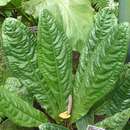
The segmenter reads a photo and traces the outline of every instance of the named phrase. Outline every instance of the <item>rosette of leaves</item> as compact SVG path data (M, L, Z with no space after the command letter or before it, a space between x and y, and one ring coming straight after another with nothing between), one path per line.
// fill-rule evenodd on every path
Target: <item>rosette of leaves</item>
M15 91L13 87L4 85L0 87L0 111L10 120L19 126L30 127L38 127L42 130L61 130L74 129L73 123L76 123L78 130L84 130L88 125L82 125L83 121L91 125L94 123L93 113L91 113L93 106L100 101L115 88L115 85L122 70L127 53L128 48L129 26L127 23L118 24L117 19L112 10L105 8L95 15L94 24L80 57L78 68L75 75L72 74L72 48L70 45L71 40L66 35L65 31L52 14L47 10L43 10L39 17L37 37L22 23L14 18L7 18L4 22L2 28L3 49L7 60L6 62L13 77L17 78L21 85L26 88L27 94L32 100L35 99L41 105L39 110L36 110L31 104ZM101 122L94 125L105 128L120 130L124 127L129 118L130 108L128 108L115 114L115 115L107 118ZM17 88L18 91L22 88Z

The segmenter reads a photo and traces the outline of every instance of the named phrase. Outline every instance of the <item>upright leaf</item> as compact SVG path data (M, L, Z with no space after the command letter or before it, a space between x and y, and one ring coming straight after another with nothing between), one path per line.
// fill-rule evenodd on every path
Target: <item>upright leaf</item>
M130 64L126 64L124 67L123 71L120 76L120 77L117 82L116 85L115 89L106 97L104 102L102 104L97 110L97 112L102 113L106 114L104 115L109 115L109 116L114 114L118 112L120 112L125 109L130 108Z
M122 130L127 123L128 119L129 121L130 113L130 108L128 109L127 109L114 115L114 116L109 117L102 121L96 124L97 126L102 127L108 130Z
M117 24L117 20L115 16L112 11L106 8L105 8L99 12L95 17L94 21L94 25L90 35L88 39L86 44L86 48L84 48L82 52L82 56L80 58L80 63L77 74L76 75L76 83L78 83L82 82L82 81L84 77L87 72L86 67L88 63L89 59L92 54L100 44L100 42L107 38L110 34L110 32L113 28L113 26Z
M116 26L115 25L112 31L111 32L108 25L110 25L114 23L109 21L113 20L112 19L112 14L107 12L106 16L109 20L105 21L106 24L101 24L101 28L104 27L104 31L102 29L100 35L94 35L99 33L96 32L95 34L92 30L93 38L91 34L89 41L91 44L86 45L84 49L83 53L81 56L80 63L77 74L76 73L76 78L74 90L74 101L73 120L77 119L81 116L85 115L96 101L97 101L103 97L110 91L113 89L115 83L118 78L118 76L120 73L127 53L128 43L128 24L123 24ZM104 40L104 36L108 36L105 38ZM99 14L102 16L103 13ZM102 33L105 31L107 33ZM94 40L92 39L95 38Z
M4 22L3 24L2 31L3 46L5 55L7 60L7 64L11 72L13 77L17 77L20 81L24 87L26 87L28 91L30 96L31 96L35 95L38 99L39 101L44 95L44 91L42 90L44 83L42 84L41 82L42 78L39 74L38 66L37 65L35 49L36 45L36 40L35 36L31 33L27 27L19 21L13 18L7 18Z
M104 8L107 7L113 10L116 16L118 16L119 9L118 6L119 6L118 2L115 2L115 0L90 0L92 7L97 11L99 11Z
M71 48L69 45L69 41L66 36L62 29L57 25L56 21L50 13L46 10L44 10L40 16L39 20L38 31L38 51L37 49L38 55L38 63L40 70L43 75L47 85L45 89L44 101L44 105L45 107L52 116L57 118L60 113L66 111L67 109L67 100L72 91L72 83L71 85L72 79L72 63Z
M45 122L46 122L46 119L44 115L43 114L32 107L27 103L23 100L14 94L10 92L11 91L5 89L1 87L0 88L0 111L13 122L21 126L30 127L36 127Z
M41 130L68 130L68 129L62 126L54 124L48 123L46 123L39 126L39 128Z

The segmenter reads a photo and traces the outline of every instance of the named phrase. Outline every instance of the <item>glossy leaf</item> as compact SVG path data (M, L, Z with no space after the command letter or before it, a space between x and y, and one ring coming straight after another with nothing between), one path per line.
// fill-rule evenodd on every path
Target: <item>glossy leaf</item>
M68 129L62 126L54 124L48 123L44 123L46 124L43 124L39 126L39 130L68 130Z
M120 77L117 82L116 85L115 89L106 97L104 102L102 104L97 110L97 113L100 113L98 114L102 113L108 116L110 116L118 112L120 112L125 109L130 108L130 64L126 64L123 69L123 71L120 75Z
M36 96L38 100L42 102L40 98L44 96L44 92L43 89L44 83L40 83L42 82L42 78L40 75L37 64L35 49L36 45L36 38L30 31L26 26L19 21L13 18L7 18L4 22L3 24L2 31L3 47L4 51L7 61L6 61L9 68L11 72L12 76L18 78L19 80L22 84L24 88L27 88L29 94L29 98L30 97Z
M114 27L112 31L110 31L110 27L113 23L112 14L106 12L107 22L102 22L105 23L98 26L99 27L103 27L106 29L100 29L101 33L98 34L98 31L96 31L96 34L93 30L92 32L89 39L89 44L86 45L80 59L80 63L77 74L76 75L76 80L74 90L74 101L73 120L79 119L82 116L86 114L89 110L98 100L102 98L113 89L114 85L117 80L124 62L127 53L128 43L128 24L123 24L115 26ZM105 19L102 14L104 14L104 9L100 16L104 19ZM104 39L101 38L102 34L107 37ZM97 34L99 35L94 35Z
M41 124L45 122L46 122L46 117L43 115L44 114L40 112L32 107L26 102L14 94L10 92L11 91L5 89L1 87L0 88L0 111L3 112L6 117L7 117L13 122L21 126L30 127L36 127Z
M67 110L67 100L72 91L72 65L71 48L69 45L69 41L65 34L62 30L57 24L56 21L50 13L46 10L44 10L41 15L39 20L38 31L38 51L37 49L38 55L38 63L40 70L43 75L44 78L47 85L45 88L44 102L44 106L47 110L52 116L57 118L59 114Z
M112 116L107 118L104 120L96 124L97 126L102 127L108 130L122 130L127 123L128 119L129 121L130 113L130 108L128 109L127 109Z
M74 89L76 98L81 99L77 97L81 97L79 96L84 94L84 96L86 96L85 91L82 87L82 89L79 88L85 85L80 85L84 82L85 84L86 80L85 77L86 73L88 73L86 68L88 64L89 60L89 59L93 54L93 53L101 43L101 41L102 41L107 38L110 34L109 32L112 30L113 26L117 24L117 20L115 16L112 11L106 8L102 10L95 16L94 25L94 26L92 30L88 40L86 44L86 49L85 47L80 58L80 62L77 74L76 73L75 84L76 87ZM74 105L75 104L76 106L76 103L80 103L82 101L75 101ZM80 89L80 91L84 91L79 93L79 91L78 89ZM76 100L78 99L73 99ZM100 53L99 51L98 53ZM96 55L95 56L96 58ZM78 110L78 107L77 108Z

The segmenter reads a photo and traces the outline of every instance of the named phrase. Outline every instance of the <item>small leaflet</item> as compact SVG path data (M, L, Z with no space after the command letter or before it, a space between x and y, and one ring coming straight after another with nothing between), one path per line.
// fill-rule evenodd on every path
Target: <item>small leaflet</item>
M88 125L87 130L105 130L105 129L94 126L90 125Z

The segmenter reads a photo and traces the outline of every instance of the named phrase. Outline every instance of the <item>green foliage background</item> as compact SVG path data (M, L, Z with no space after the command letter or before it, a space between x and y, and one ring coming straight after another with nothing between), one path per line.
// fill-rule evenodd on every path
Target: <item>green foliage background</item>
M129 64L124 64L128 47L129 27L128 23L118 24L118 1L114 1L111 5L109 0L60 0L27 0L0 0L0 29L3 32L0 31L0 50L0 99L0 111L1 121L0 130L15 130L36 129L30 127L39 127L40 130L65 130L77 127L78 130L85 130L89 124L104 128L108 130L129 130L129 125L130 109L129 102L130 96L129 92L130 84L130 77L129 73L130 69ZM73 95L73 108L71 119L65 121L59 118L59 113L66 111L68 102L67 103L69 94ZM73 51L77 52L80 55L78 67L76 74L72 74L72 70L74 65L72 62ZM41 106L34 104L34 100L37 100ZM101 120L97 117L104 117ZM34 106L37 108L40 110L35 110ZM45 8L44 12L41 11ZM72 125L73 122L75 126Z

